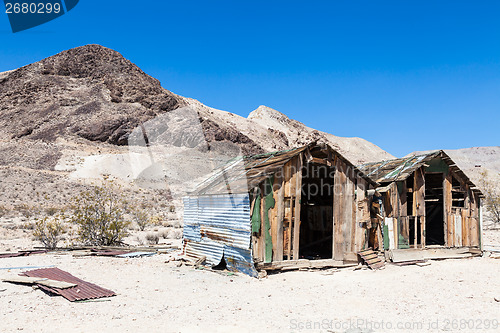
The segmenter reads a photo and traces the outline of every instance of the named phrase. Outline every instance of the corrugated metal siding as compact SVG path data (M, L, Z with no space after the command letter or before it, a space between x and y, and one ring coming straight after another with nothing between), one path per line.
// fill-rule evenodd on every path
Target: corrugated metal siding
M214 265L219 264L223 255L228 267L252 276L257 276L253 263L251 247L250 203L248 194L238 194L216 195L184 198L184 252L186 256L193 257L207 256L207 263Z
M114 292L91 283L87 282L76 277L67 272L64 271L57 268L47 268L45 269L40 269L24 272L23 275L33 277L47 278L51 280L62 281L77 284L75 287L64 289L53 288L41 285L37 285L42 289L55 294L57 294L62 296L70 301L92 299L115 296Z

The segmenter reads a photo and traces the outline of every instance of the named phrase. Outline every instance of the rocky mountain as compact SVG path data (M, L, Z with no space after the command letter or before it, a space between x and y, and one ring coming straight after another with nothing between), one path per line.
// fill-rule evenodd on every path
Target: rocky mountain
M34 141L53 142L59 137L80 137L91 141L106 142L117 145L127 145L127 136L133 128L161 113L170 111L183 105L183 99L162 88L159 81L147 75L117 52L97 45L89 45L65 51L38 62L6 73L0 76L0 138L4 140L23 138Z
M25 139L34 141L53 142L58 138L74 140L81 138L96 142L105 142L115 145L127 145L128 136L134 128L160 115L181 107L190 106L198 112L206 140L209 144L214 141L229 141L240 146L244 154L250 154L293 147L315 140L322 140L330 143L355 162L376 160L391 156L373 144L358 138L342 138L311 129L275 110L262 106L252 112L247 119L234 114L207 107L196 101L179 96L161 87L159 81L149 76L117 52L98 45L89 45L65 51L38 62L0 75L0 140Z

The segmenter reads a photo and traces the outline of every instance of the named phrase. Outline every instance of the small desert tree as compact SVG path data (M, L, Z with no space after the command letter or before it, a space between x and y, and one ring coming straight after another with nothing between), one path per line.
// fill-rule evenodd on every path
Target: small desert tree
M70 220L78 226L78 234L79 238L84 244L101 246L116 245L121 244L124 237L128 235L127 229L130 223L125 220L124 216L126 209L126 203L121 192L121 188L111 180L105 179L102 186L94 186L91 190L82 192L75 200L74 205L74 214Z
M44 217L36 222L34 227L33 234L34 238L42 243L46 248L51 249L55 249L59 241L60 241L65 230L63 224L64 217L60 215L58 216Z
M494 223L500 223L500 189L496 187L494 183L488 178L488 173L485 171L481 173L481 177L480 186L482 191L485 196L483 200L486 211L489 213Z
M151 207L144 203L140 204L136 204L133 208L129 209L129 212L138 226L141 231L144 231L146 227L150 224L150 216L148 212L151 208Z

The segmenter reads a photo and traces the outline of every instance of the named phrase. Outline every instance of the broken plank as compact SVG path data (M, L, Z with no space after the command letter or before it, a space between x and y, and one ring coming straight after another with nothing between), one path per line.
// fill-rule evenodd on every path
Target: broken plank
M64 289L71 288L77 286L77 284L62 281L52 280L44 278L33 277L21 276L14 276L15 277L6 278L1 281L13 283L28 284L30 285L35 284L43 285L48 287L60 289Z
M272 270L285 270L305 268L314 268L337 267L346 267L356 265L356 263L345 263L342 261L330 259L311 260L305 259L300 259L296 260L286 260L277 262L267 263L259 263L256 265L257 269Z

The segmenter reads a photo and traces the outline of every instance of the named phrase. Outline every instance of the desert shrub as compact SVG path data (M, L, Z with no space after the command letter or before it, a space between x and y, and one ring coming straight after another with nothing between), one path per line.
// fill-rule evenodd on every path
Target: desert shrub
M180 223L176 220L172 219L170 219L166 221L164 225L167 227L176 228L180 227Z
M169 211L173 213L174 211L175 213L175 207L176 206L172 205L169 207Z
M166 239L169 237L169 231L167 230L165 230L161 232L160 231L159 235L161 238Z
M481 173L481 177L480 186L483 193L485 197L483 200L485 209L490 215L492 221L496 223L500 223L500 191L495 185L488 177L488 173L485 171Z
M45 213L49 216L51 216L55 215L58 211L58 209L54 207L49 207L45 209Z
M33 234L34 238L42 243L46 248L51 249L55 249L58 243L61 239L64 232L63 222L63 218L59 216L54 216L52 217L46 217L41 219L36 222L34 227Z
M137 236L135 239L136 243L137 241L138 246L140 246L144 245L144 241L141 237Z
M15 208L18 212L22 214L25 218L30 218L39 213L40 211L40 209L39 208L34 206L30 206L26 204L20 204L15 207Z
M8 214L9 213L9 209L6 207L2 205L0 205L0 218Z
M36 226L36 223L30 222L26 222L21 225L21 228L25 230L34 230Z
M157 215L153 216L152 215L149 219L149 224L156 226L158 226L162 224L163 218Z
M184 233L180 230L176 229L172 230L171 230L169 234L169 238L172 239L181 239L183 234Z
M156 233L150 233L146 235L146 241L151 245L158 244L159 242L159 235Z
M127 229L130 223L124 219L126 204L120 191L120 187L115 185L113 181L105 180L102 186L95 186L91 190L81 192L74 201L74 213L70 221L78 226L77 234L80 241L88 245L93 245L104 246L121 244L124 237L128 235Z
M146 210L144 209L137 208L131 210L130 213L141 231L144 231L146 227L150 224L150 217Z

